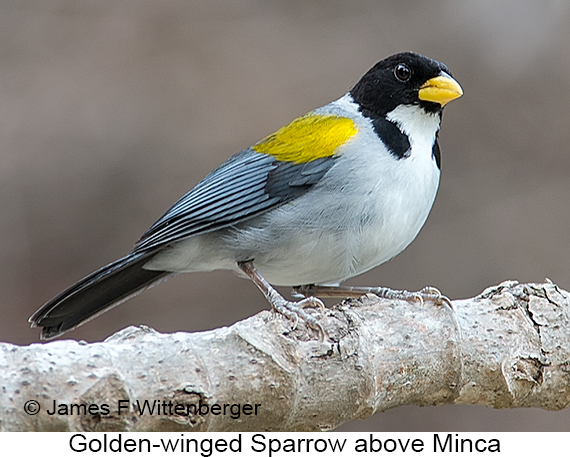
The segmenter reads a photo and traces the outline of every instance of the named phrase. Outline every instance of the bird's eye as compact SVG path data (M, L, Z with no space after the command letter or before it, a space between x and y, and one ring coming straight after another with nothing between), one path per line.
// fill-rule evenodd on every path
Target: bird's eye
M401 63L394 68L394 73L397 79L403 82L407 81L411 78L412 73L411 69L405 64Z

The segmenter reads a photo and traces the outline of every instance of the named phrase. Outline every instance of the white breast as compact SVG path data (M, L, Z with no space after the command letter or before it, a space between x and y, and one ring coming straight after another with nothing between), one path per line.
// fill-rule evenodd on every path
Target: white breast
M358 274L386 261L398 254L413 241L428 217L438 189L440 172L433 156L433 146L440 121L440 116L427 114L418 106L402 106L388 114L388 119L397 123L410 140L411 152L408 157L397 159L390 155L388 160L363 160L371 165L365 171L366 179L372 180L381 176L370 196L371 203L379 216L372 225L363 232L363 243L364 249L359 263Z

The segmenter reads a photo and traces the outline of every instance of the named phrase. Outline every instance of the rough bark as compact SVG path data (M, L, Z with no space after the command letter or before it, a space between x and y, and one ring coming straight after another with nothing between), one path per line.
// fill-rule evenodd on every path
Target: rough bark
M497 408L538 407L550 410L564 409L570 402L570 295L553 284L521 284L511 281L489 288L475 298L453 301L453 310L446 306L383 300L370 296L345 301L328 310L320 319L331 340L322 342L301 323L295 331L288 320L267 310L229 327L198 333L161 334L146 327L128 327L99 344L66 340L20 347L6 343L0 344L0 374L3 390L0 396L0 431L40 430L45 431L195 431L329 430L345 422L401 405L479 404ZM144 401L160 403L160 414L136 411ZM208 414L193 413L195 405L208 405ZM231 407L223 405L241 405L239 419ZM69 414L48 414L53 408L57 409Z

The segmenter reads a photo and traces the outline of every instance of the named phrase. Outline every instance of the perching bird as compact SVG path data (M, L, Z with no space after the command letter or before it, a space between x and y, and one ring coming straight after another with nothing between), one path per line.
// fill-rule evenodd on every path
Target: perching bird
M350 296L373 292L385 297L415 300L440 298L437 290L428 288L416 293L380 288L343 288L339 283L381 264L398 254L412 242L425 222L436 196L440 173L440 151L437 140L443 106L462 95L462 90L444 64L413 52L404 52L384 59L371 68L349 92L339 99L308 113L232 157L213 171L177 202L153 225L146 231L127 255L87 276L43 305L30 319L32 326L42 326L41 338L50 339L76 327L174 273L229 269L248 276L261 290L275 310L294 320L301 318L314 328L322 330L315 317L304 310L306 306L324 306L315 296ZM286 300L271 285L291 286L306 299L296 302Z

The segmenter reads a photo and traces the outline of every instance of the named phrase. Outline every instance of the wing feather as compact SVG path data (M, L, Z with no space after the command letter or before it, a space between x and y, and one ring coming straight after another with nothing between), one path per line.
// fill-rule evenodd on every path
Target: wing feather
M208 175L193 189L172 206L159 220L144 233L135 246L134 251L147 251L201 233L205 233L235 224L264 211L282 204L303 193L319 181L334 163L334 156L317 159L308 163L282 162L267 154L258 153L251 149L246 149L231 158Z

